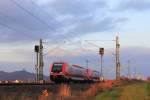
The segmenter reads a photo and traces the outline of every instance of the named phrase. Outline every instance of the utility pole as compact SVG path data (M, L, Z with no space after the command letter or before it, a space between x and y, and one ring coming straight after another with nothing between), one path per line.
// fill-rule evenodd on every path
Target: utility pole
M120 49L119 38L120 37L116 36L116 80L119 80L120 78Z
M43 58L43 43L41 38L40 41L40 48L39 52L40 50L39 55L39 80L42 81L43 81L43 65L44 67Z
M121 66L120 61L120 47L119 38L117 35L115 40L97 40L100 41L115 41L115 46L116 46L115 50L116 48L115 52L116 50L115 57L115 61L116 75L116 80L120 80L120 70ZM98 47L98 46L92 43L89 44L91 44L97 47ZM85 40L88 41L94 41L92 40ZM101 63L102 61L102 55L101 57ZM102 67L101 68L101 73L102 71ZM102 62L101 65L102 66ZM101 74L102 76L102 73Z
M134 76L135 80L137 77L137 68L135 67L134 71L135 69Z
M88 70L89 60L86 60L86 66Z
M128 78L131 79L131 75L130 68L130 60L128 60Z
M43 65L44 67L43 58L43 43L41 38L40 41L39 45L35 45L36 59L37 60L36 65L36 69L35 67L36 71L36 82L39 83L43 82Z

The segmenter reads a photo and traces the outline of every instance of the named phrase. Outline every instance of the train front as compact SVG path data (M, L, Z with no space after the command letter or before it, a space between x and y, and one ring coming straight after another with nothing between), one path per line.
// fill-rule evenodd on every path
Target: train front
M50 80L56 82L60 82L64 81L64 73L63 75L65 68L66 65L67 67L67 64L62 62L55 62L57 63L53 63L51 66L50 73Z

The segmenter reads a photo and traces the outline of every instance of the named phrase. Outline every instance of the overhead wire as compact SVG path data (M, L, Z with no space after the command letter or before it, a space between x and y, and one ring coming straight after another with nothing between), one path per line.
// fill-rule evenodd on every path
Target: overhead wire
M34 14L29 11L25 8L21 6L18 2L14 0L10 0L11 2L21 9L25 12L29 14L29 15L33 17L40 22L48 26L48 28L49 28L53 29L51 28L53 27L49 26L49 24L48 24L44 21L38 17ZM66 37L67 36L62 35L60 35L68 41L72 41ZM41 8L34 3L33 0L32 0L32 4L33 2L35 6L41 9ZM45 14L49 15L46 11L42 10ZM3 26L5 26L10 29L11 29L13 28L8 27L8 26L3 24ZM13 30L17 31L18 30L14 29Z
M38 9L43 11L47 16L51 18L51 15L39 6L32 0L30 0L32 5L36 6Z
M21 9L28 14L33 17L41 23L42 23L47 26L48 26L48 28L52 29L53 30L51 26L50 27L49 24L44 21L31 12L25 8L21 6L18 2L14 0L10 0L11 2ZM66 40L71 42L71 40L67 38L63 35L61 35L62 37L66 39ZM40 9L42 8L38 7L32 0L32 4L36 5L36 7L40 8ZM50 15L47 13L43 10L45 14ZM10 28L10 27L9 26L9 28ZM15 29L15 31L16 31L16 30Z
M14 3L16 5L21 9L25 11L25 12L29 14L33 17L34 17L41 22L45 23L43 20L33 14L29 11L27 10L18 3L13 0L12 0ZM48 14L50 13L48 13L36 4L32 1L34 0L31 0L32 4L33 4L38 8L40 9L46 14L50 17L52 17ZM72 41L69 39L67 39L69 38L64 35L61 35L61 37L66 38L63 40ZM48 27L49 28L53 30L54 32L54 30L51 26L46 23Z
M11 2L24 11L36 19L42 23L46 25L49 25L43 21L39 18L34 15L35 14L29 13L31 12L25 9L25 8L20 5L18 5L20 4L13 0L10 0ZM9 25L5 24L1 22L0 21L0 25L9 29L10 30L12 30L16 32L23 33L25 35L29 35L27 36L31 38L32 36L33 38L33 36L25 33L17 30L17 29L14 28ZM7 16L2 13L1 12L1 17L2 15L6 18L8 18L8 16ZM14 22L14 19L15 18L11 17L13 20ZM49 27L50 29L50 26Z
M41 23L46 25L47 27L52 29L50 25L49 27L49 23L48 25L45 21L42 20L38 17L29 11L25 8L23 7L18 3L14 0L10 0L12 3L18 7L31 16L35 18L35 19Z
M51 18L51 15L39 6L32 0L30 0L32 4L38 8L39 9L43 11L47 16ZM69 38L63 35L61 36L66 39L66 40L72 42L70 41L72 40L68 39Z
M32 4L38 8L39 9L43 11L47 16L51 18L51 15L39 6L32 0L30 0ZM63 39L71 42L70 38L69 40L68 37L64 36L66 35L61 35L61 37L65 38ZM57 43L60 42L59 40Z
M31 1L31 5L32 4L38 8L39 9L43 11L47 16L51 18L51 15L39 6L32 0L29 1ZM67 36L62 35L62 37L66 39L68 41L72 41L66 37Z
M11 17L6 15L2 12L0 12L0 16L5 17L3 18L9 19L14 22L26 28L27 29L28 29L25 25L21 24L16 21L16 18L11 16Z
M31 38L32 36L33 38L33 36L25 33L17 30L18 29L13 28L8 25L1 22L0 21L0 25L7 28L7 29L15 31L15 32L23 34Z

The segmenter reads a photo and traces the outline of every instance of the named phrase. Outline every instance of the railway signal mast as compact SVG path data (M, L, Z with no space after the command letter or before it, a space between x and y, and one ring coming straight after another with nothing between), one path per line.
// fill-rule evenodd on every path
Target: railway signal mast
M99 51L99 53L101 57L101 68L100 73L101 71L100 76L100 80L103 81L104 80L103 71L103 58L104 52L104 48L100 48Z
M43 82L43 65L44 67L43 58L43 46L42 42L43 44L42 39L40 39L40 41L39 45L35 45L36 59L37 60L35 68L36 70L36 82L39 83Z
M120 71L121 64L120 64L120 43L119 43L119 37L117 35L115 40L98 40L98 41L113 41L114 42L115 41L116 50L115 50L116 52L115 52L115 68L116 68L116 80L120 80L120 74L121 72ZM101 54L102 52L99 52L99 54L101 55L101 60L103 56L103 54ZM99 47L96 45L92 43L89 43L97 47ZM94 40L86 40L86 41L94 41ZM102 76L103 72L101 73ZM102 63L101 63L101 66L102 66ZM101 49L101 50L103 50ZM103 62L101 61L101 62ZM102 67L101 68L102 69ZM101 70L102 71L102 70Z

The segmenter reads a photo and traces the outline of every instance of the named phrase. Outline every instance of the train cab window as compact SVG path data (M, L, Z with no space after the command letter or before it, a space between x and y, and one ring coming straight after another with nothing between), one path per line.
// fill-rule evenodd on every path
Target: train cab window
M61 72L62 70L62 65L64 64L53 64L52 71L53 72Z

